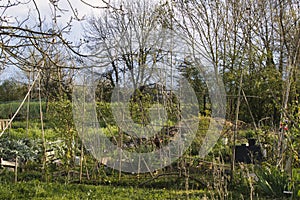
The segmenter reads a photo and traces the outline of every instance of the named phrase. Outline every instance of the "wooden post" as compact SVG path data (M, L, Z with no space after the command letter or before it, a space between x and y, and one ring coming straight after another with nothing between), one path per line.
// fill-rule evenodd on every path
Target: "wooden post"
M83 167L84 151L84 140L82 140L81 148L80 161L80 175L79 179L80 183L82 183L82 179ZM86 107L85 109L85 104L83 104L83 118L84 120L83 120L81 129L83 130L81 130L83 133L84 129L85 114ZM84 96L83 98L85 99L86 98L85 95L86 88L85 90L86 77L84 76L83 94ZM88 172L87 173L88 175Z
M27 98L27 104L26 119L26 133L28 137L29 133L29 122L30 106L30 97L31 99L30 95L30 91L31 85L30 86L31 82L31 73L29 70L28 75L28 86L29 94Z
M243 69L241 72L239 87L238 90L237 102L235 116L234 133L232 153L232 158L231 175L231 181L233 181L233 177L235 169L235 159L236 151L235 153L236 145L236 141L238 129L238 120L239 116L240 100L242 86L243 78Z
M18 171L17 173L18 169L18 157L16 157L15 162L15 169L14 170L15 176L14 180L16 184L17 182L18 177L17 179L18 176L17 175Z
M18 168L18 157L16 157L14 162L8 161L3 160L3 158L0 158L0 166L6 167L9 168L13 168L14 170L14 182L17 183L18 177L17 178Z
M80 164L80 175L79 179L80 183L82 183L82 179L83 169L83 165L84 153L83 149L84 151L83 147L83 143L82 142L81 149Z
M46 182L48 182L47 168L46 163L47 156L46 151L46 143L44 127L43 112L42 107L41 90L41 74L40 76L41 71L41 69L38 73L38 88L39 86L38 94L39 104L40 120L41 124L42 140L43 157L42 160L42 168Z
M119 178L118 176L119 181L121 180L122 172L122 153L123 137L122 132L120 128L119 127L118 125L119 140Z

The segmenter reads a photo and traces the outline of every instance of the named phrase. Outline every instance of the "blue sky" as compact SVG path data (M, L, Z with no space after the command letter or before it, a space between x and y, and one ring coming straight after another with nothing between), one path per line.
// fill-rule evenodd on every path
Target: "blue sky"
M83 29L82 24L87 17L93 15L98 15L101 13L101 9L92 8L84 3L80 0L59 0L58 7L65 11L56 13L62 17L58 17L57 24L59 27L64 26L74 15L72 9L69 4L69 2L72 4L74 11L78 12L78 17L84 20L80 21L73 20L71 29L70 34L65 36L68 40L73 41L77 41L82 37ZM14 23L17 21L22 21L29 16L29 18L26 22L29 27L37 23L38 19L38 14L35 7L33 1L29 3L24 5L19 5L16 7L11 7L5 11L4 16L7 16L9 23ZM42 19L45 23L51 24L52 22L53 7L48 0L35 0L40 13ZM6 67L6 69L0 72L0 82L7 79L13 78L21 81L26 80L26 76L18 68L12 67ZM87 3L96 6L104 6L101 0L83 0ZM6 4L8 0L1 1L2 6ZM22 2L27 2L27 0L19 0ZM0 9L0 14L5 10Z
M19 80L23 82L27 81L26 80L26 77L21 70L15 67L14 68L12 67L7 67L6 69L1 72L0 77L0 84L5 80L13 78L14 79Z

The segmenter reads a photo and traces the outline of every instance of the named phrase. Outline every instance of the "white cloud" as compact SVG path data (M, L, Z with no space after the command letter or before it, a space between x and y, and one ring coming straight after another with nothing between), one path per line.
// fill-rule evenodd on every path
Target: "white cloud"
M84 19L88 16L93 15L99 15L96 13L101 13L102 9L94 8L88 5L92 5L96 7L103 7L106 5L100 0L58 0L58 7L60 10L56 10L56 15L60 16L57 20L57 27L64 27L73 17L72 24L72 28L68 39L75 40L80 38L83 32L81 24L85 21L76 21L76 16L80 19ZM23 25L27 24L28 28L33 26L39 22L39 15L42 20L44 28L50 27L50 24L54 24L53 18L54 14L53 4L51 4L49 0L48 1L40 0L33 0L28 3L8 8L2 16L6 16L9 22L12 23L21 22L28 18L28 19ZM6 5L8 1L7 0L2 3L2 5ZM3 13L4 9L0 8L0 13ZM22 0L23 3L27 2L26 0ZM36 2L36 5L33 3Z
M28 80L27 79L24 73L19 68L15 67L10 67L6 68L2 71L0 71L0 85L3 81L11 79L17 80L21 82L25 82L24 83Z

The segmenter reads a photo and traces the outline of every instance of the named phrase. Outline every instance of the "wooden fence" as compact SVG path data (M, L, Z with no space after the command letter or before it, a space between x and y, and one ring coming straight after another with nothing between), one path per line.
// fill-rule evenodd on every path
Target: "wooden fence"
M15 161L10 161L2 160L4 159L0 158L0 167L8 168L13 169L15 176L15 181L16 183L18 178L17 177L19 162L18 164L18 159L16 156Z
M0 130L4 130L8 125L10 121L10 119L0 119ZM11 123L9 127L10 129L11 127Z

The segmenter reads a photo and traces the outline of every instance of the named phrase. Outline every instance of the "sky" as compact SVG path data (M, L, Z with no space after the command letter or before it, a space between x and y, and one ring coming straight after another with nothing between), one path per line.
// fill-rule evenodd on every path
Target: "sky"
M99 7L106 5L100 0L58 0L58 7L63 11L56 13L61 16L57 20L57 25L60 27L64 26L70 19L71 17L75 17L73 11L78 13L77 17L83 20L79 21L73 20L71 29L69 35L65 35L66 38L71 41L79 41L79 39L83 37L83 24L86 18L92 15L96 16L101 14L102 9L93 8L87 5L88 4ZM35 7L34 0L27 4L21 5L4 10L3 8L0 8L0 17L6 16L9 23L13 23L17 21L21 22L29 16L29 17L26 23L30 27L38 22L38 13L36 7L38 8L40 15L41 19L47 24L52 24L53 22L52 18L53 14L53 6L49 0L35 0L36 4ZM8 67L0 73L0 83L5 80L12 78L20 80L26 79L21 70L14 68ZM1 0L0 5L6 5L9 0ZM14 2L18 1L22 2L26 2L29 0L10 0L10 2ZM84 3L82 1L86 2L87 4ZM71 2L72 8L70 5Z
M10 16L10 21L14 22L15 20L22 21L29 16L29 20L25 24L36 24L38 21L38 15L37 10L33 2L36 2L36 5L40 13L40 16L43 22L50 24L53 23L52 17L54 12L53 6L49 1L58 1L58 7L62 11L57 11L57 15L60 16L57 21L58 26L63 26L69 21L71 17L74 17L74 12L78 12L78 18L82 19L86 19L88 16L100 14L102 10L100 9L93 8L87 5L88 4L96 6L106 6L101 0L33 0L29 3L24 5L19 5L16 7L9 8L6 12L6 15ZM81 24L84 20L80 22L73 20L71 34L70 39L76 39L81 37L82 32L82 28ZM25 2L29 0L21 0L21 2ZM88 3L86 4L82 2ZM72 6L71 8L70 3Z

